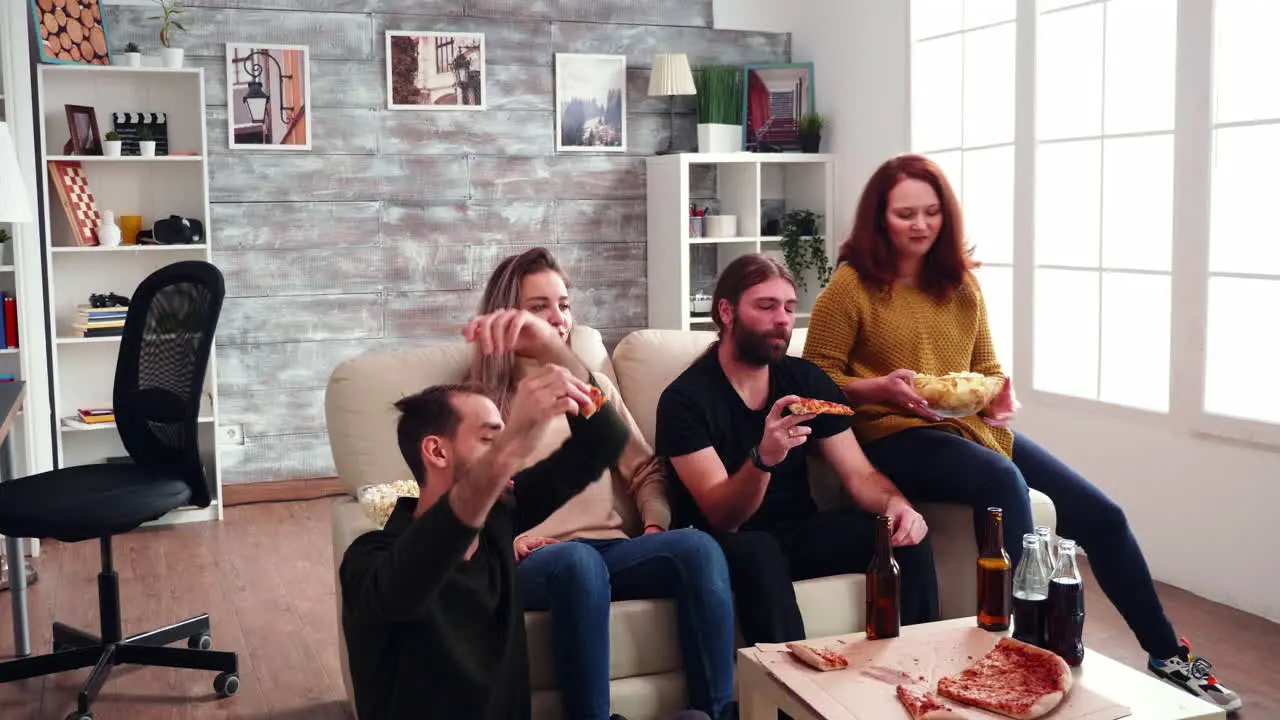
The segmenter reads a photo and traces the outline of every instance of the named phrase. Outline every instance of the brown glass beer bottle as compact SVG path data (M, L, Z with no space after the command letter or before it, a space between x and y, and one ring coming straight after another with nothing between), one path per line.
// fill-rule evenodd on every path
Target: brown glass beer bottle
M1012 597L1012 570L1010 558L1004 548L1002 509L997 507L988 508L987 526L977 564L978 626L989 631L1004 631L1010 628Z
M869 640L898 637L900 629L900 572L898 564L894 558L891 544L892 520L886 516L876 516L876 537L873 557L866 573L866 635Z

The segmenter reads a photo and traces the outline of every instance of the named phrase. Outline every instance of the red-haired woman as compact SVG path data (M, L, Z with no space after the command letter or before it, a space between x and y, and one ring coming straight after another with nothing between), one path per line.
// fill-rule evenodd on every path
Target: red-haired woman
M973 508L976 533L981 533L986 509L995 505L1004 509L1006 549L1015 566L1020 557L1022 534L1033 531L1028 487L1044 492L1056 503L1059 535L1075 539L1087 551L1098 584L1121 613L1148 655L1152 672L1225 709L1239 708L1241 699L1214 679L1207 662L1190 654L1189 644L1175 633L1162 608L1143 555L1121 509L1100 490L1030 439L1007 428L1018 408L1011 379L980 415L954 419L938 417L913 388L914 373L968 372L1004 376L992 343L987 312L965 237L961 208L944 174L934 162L919 155L902 155L885 162L871 177L859 201L852 233L841 247L834 277L815 303L803 356L823 368L841 387L858 410L853 427L869 459L913 502L961 503Z

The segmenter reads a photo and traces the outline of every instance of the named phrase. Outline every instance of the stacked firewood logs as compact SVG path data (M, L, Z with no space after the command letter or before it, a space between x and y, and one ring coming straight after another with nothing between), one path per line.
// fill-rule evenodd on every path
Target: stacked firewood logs
M40 13L39 20L41 36L44 42L44 57L102 65L108 64L108 53L105 34L102 25L102 13L99 0L36 0Z

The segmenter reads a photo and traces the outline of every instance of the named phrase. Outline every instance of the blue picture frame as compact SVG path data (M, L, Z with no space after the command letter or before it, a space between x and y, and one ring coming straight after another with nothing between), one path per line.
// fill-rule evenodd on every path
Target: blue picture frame
M801 107L793 110L789 125L783 128L779 135L776 128L768 143L778 147L785 152L800 152L798 125L801 116L815 112L815 95L814 83L815 73L814 62L801 63L779 63L747 65L743 67L742 95L743 99L742 119L743 151L758 151L759 144L753 124L752 103L752 78L756 76L758 89L768 75L782 76L795 75L797 81L803 85L800 89ZM772 121L772 116L766 120L756 124ZM762 107L759 100L756 107ZM769 100L762 101L771 105Z
M93 66L101 64L90 61L59 58L55 55L49 55L46 51L46 40L41 34L41 27L43 23L43 11L39 8L38 0L30 0L32 19L32 29L35 34L34 39L39 49L39 59L41 63L63 65L82 65ZM97 26L101 27L106 52L105 57L107 66L112 65L112 56L107 18L107 12L100 2L98 6L100 17L97 21Z

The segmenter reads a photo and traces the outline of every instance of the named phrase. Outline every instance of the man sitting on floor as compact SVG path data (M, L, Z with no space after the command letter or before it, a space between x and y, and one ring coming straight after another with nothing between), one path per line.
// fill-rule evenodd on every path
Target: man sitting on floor
M383 529L360 536L345 553L340 570L344 628L359 718L368 720L426 717L524 720L531 715L523 607L516 594L513 537L520 529L535 526L614 464L630 437L626 426L608 403L585 419L580 410L593 405L589 395L590 374L548 323L520 311L501 311L472 319L463 334L485 354L517 353L543 364L518 384L505 425L496 404L474 385L436 386L399 401L398 442L403 455L421 488L419 498L401 498ZM554 416L568 415L572 436L549 458L520 471L542 439Z

